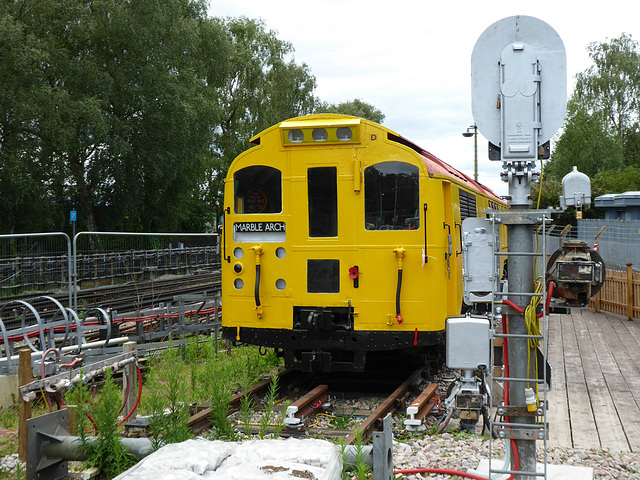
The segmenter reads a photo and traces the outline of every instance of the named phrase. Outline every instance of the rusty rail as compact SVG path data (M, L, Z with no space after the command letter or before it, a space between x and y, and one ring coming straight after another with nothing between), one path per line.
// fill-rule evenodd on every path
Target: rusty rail
M377 409L366 419L360 424L360 428L363 438L370 439L372 436L374 427L382 422L382 419L389 413L393 413L400 408L404 398L408 392L410 386L416 383L420 379L422 372L422 367L413 372ZM354 431L346 438L345 445L352 445L356 437L356 435Z

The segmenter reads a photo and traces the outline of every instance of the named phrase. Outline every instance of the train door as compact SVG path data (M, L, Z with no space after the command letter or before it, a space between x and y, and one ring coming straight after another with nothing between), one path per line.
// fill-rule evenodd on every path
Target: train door
M326 335L328 339L327 349L332 348L329 332L347 332L353 328L353 311L357 302L357 284L349 276L350 269L357 265L354 219L350 207L354 203L353 175L352 168L353 148L334 148L329 159L325 149L315 148L311 150L291 152L292 213L296 220L293 227L296 231L290 231L292 267L297 278L293 316L293 329L316 331L319 339Z
M359 230L360 307L356 329L389 332L422 330L421 318L425 308L426 274L433 267L424 262L423 254L427 239L424 226L427 215L426 199L420 197L420 170L415 164L399 161L387 161L367 165L363 174L364 192L362 207L362 223Z
M443 181L444 215L444 221L443 226L446 236L445 255L447 275L446 278L447 287L446 291L447 305L447 315L455 315L460 313L462 294L462 277L461 273L462 263L462 248L461 241L462 237L458 188L452 186L451 182Z

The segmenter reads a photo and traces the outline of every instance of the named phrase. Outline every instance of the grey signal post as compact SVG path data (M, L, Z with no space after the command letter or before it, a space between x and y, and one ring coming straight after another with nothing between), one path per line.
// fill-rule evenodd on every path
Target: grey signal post
M564 120L567 94L565 49L562 40L549 25L533 17L513 16L498 21L485 30L474 47L471 63L472 78L472 107L475 123L480 131L499 151L503 169L501 176L509 185L510 214L500 215L499 223L506 224L508 243L508 284L509 300L524 308L530 301L532 295L514 295L518 293L534 292L534 254L533 226L540 222L545 213L531 209L531 184L539 175L535 168L540 147L554 135ZM535 349L530 350L525 338L509 338L509 350L510 378L534 378L536 369L529 373L527 365L535 365L536 357ZM536 436L532 440L515 437L520 463L518 479L530 479L534 477L523 472L536 472ZM524 315L509 309L508 334L527 335ZM525 383L513 381L510 385L510 407L525 407ZM521 424L535 424L535 416L512 416L511 422Z

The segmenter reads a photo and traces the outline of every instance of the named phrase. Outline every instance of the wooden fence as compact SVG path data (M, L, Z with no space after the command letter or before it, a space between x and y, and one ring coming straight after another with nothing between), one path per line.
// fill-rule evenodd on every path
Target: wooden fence
M626 264L626 271L607 270L606 280L600 292L590 300L589 306L595 309L596 312L603 311L627 317L628 320L640 319L640 273L633 272L632 268L632 264Z

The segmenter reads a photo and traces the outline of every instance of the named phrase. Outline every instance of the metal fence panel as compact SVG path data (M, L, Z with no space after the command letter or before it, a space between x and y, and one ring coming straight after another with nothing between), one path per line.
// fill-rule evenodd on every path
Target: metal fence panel
M199 268L212 267L219 264L218 245L218 235L214 233L134 233L112 232L79 232L73 239L74 262L73 269L75 273L73 290L74 294L73 306L77 309L77 297L78 285L82 288L152 280L158 276L188 274Z
M633 264L635 270L640 268L640 221L634 220L630 221L595 219L578 219L576 228L570 230L565 238L585 241L592 249L597 239L598 245L598 252L603 259L608 269L624 271L627 263ZM554 228L547 237L547 247L549 254L561 247L562 241L560 228Z
M0 299L19 295L25 292L40 292L66 288L71 299L71 278L70 273L72 253L70 237L61 231L51 233L41 233L0 235Z
M638 269L640 265L640 221L628 221L593 219L578 220L578 238L593 246L596 236L600 233L598 240L599 252L608 268L618 270L625 270L625 265L631 263Z

